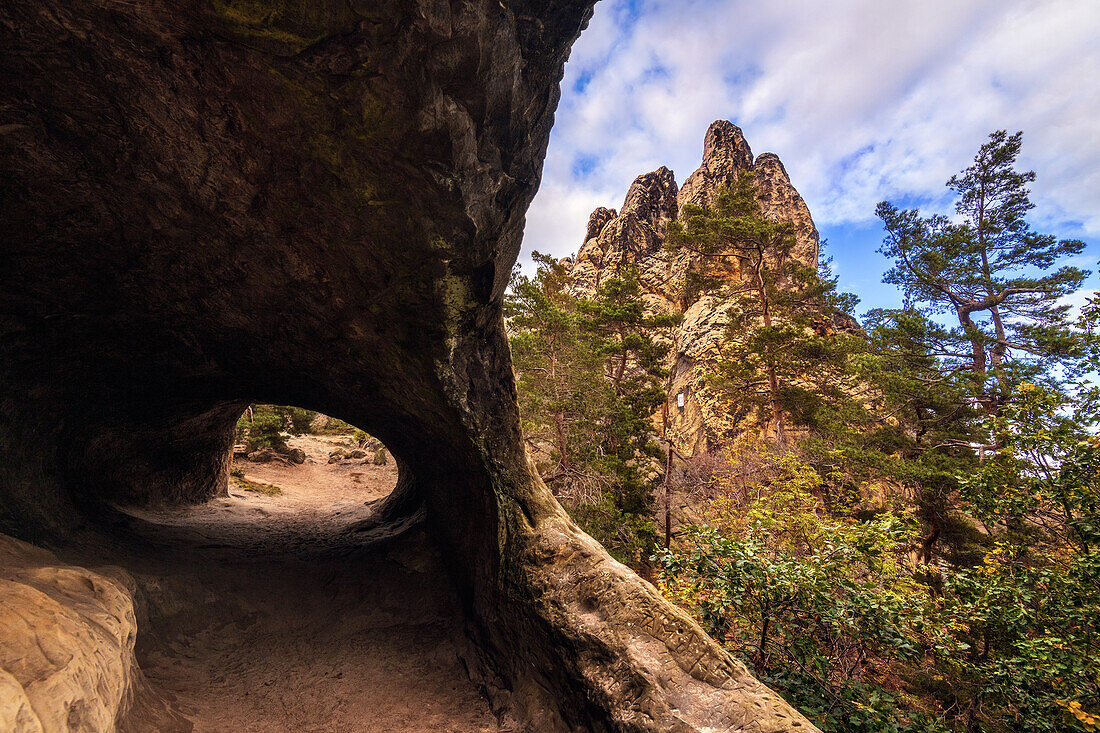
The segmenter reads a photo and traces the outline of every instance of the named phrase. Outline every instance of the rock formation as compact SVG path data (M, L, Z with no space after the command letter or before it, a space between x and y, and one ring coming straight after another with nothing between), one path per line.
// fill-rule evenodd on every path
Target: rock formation
M129 712L138 712L151 729L170 730L178 721L159 700L148 696L134 656L137 626L132 598L133 579L120 568L106 568L98 572L62 564L54 554L0 534L0 728L6 731L46 733L54 731L111 731Z
M528 466L523 449L500 299L519 249L526 209L537 188L565 59L590 14L593 0L476 0L466 3L345 0L148 0L140 3L43 1L0 8L0 166L0 487L0 529L30 542L64 546L78 536L109 537L112 502L182 503L207 501L225 485L235 420L249 402L291 403L340 417L383 439L399 466L401 479L380 514L388 523L418 516L445 554L463 601L477 676L500 710L510 710L536 731L786 731L813 727L727 655L691 620L577 529ZM661 172L602 233L641 245L672 212L671 178ZM70 699L61 695L31 705L41 721ZM3 645L22 644L37 626L6 630ZM110 662L110 678L125 687L124 661ZM115 709L112 694L103 693L101 721Z
M795 189L777 155L767 152L755 158L739 127L727 121L715 121L706 132L702 162L678 190L673 173L665 167L638 177L630 188L620 212L600 207L591 214L585 241L569 264L576 294L590 297L604 278L613 277L627 264L637 265L641 277L646 305L654 312L683 314L684 320L673 335L672 382L669 405L668 437L681 452L689 455L706 448L716 429L726 418L713 395L705 388L704 377L713 370L719 346L724 342L729 303L717 294L703 294L685 301L684 288L690 257L687 252L673 253L664 247L666 223L677 218L686 203L702 207L713 204L721 188L733 184L744 171L753 172L757 197L765 217L793 223L796 240L793 255L804 264L817 268L820 239L807 206ZM683 394L685 403L680 407L678 396Z

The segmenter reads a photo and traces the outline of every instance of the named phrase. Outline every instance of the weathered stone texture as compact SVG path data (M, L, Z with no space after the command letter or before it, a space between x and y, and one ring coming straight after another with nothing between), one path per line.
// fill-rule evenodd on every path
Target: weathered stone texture
M743 172L752 172L762 213L773 220L792 222L796 240L793 255L803 263L816 268L819 254L819 236L808 209L776 155L767 152L755 158L740 129L728 121L714 121L705 134L703 160L678 191L672 172L665 168L636 178L619 213L601 207L592 214L585 242L569 262L576 294L592 295L603 279L615 276L627 263L638 266L647 307L654 312L683 314L684 320L673 335L672 381L667 438L685 455L706 449L716 432L744 416L729 416L724 405L706 387L704 377L712 371L726 337L728 301L716 294L698 294L684 300L685 280L692 257L687 252L671 253L665 248L665 227L670 220L677 218L686 204L704 207L714 203L722 187L734 184ZM677 394L684 393L685 407L677 407Z
M97 572L63 564L51 553L0 534L0 730L16 733L94 732L114 730L138 700L143 713L165 731L184 727L159 701L146 699L142 678L134 656L137 627L131 593L133 580L120 568L108 568Z
M749 170L753 167L753 157L752 152L740 128L725 120L713 122L705 134L703 158L700 167L689 176L680 190L678 201L681 208L686 202L699 206L706 206L712 203L723 185L731 185L742 171Z
M72 532L110 532L98 523L112 502L199 502L223 488L233 423L252 400L299 405L344 418L383 440L401 469L397 488L382 508L382 519L398 522L420 516L451 562L484 678L498 706L526 711L531 731L788 730L802 720L694 629L691 653L676 657L683 615L572 527L525 461L500 301L519 248L525 211L537 188L567 51L591 13L592 0L475 0L468 2L373 0L150 0L139 2L49 0L0 8L0 167L0 463L0 528L26 539L63 543ZM659 172L629 200L629 212L594 217L601 268L654 254L676 190L670 174ZM630 601L593 615L577 612L593 590ZM123 679L115 675L101 705L108 717ZM651 630L632 641L643 616ZM674 659L667 672L649 661Z

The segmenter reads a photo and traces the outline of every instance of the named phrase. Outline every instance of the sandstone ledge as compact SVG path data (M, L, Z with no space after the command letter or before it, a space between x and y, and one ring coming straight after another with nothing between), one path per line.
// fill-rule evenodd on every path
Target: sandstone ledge
M0 534L0 729L17 733L112 730L131 704L136 667L134 652L137 628L131 591L126 586L133 581L118 568L97 572L63 564L51 553Z

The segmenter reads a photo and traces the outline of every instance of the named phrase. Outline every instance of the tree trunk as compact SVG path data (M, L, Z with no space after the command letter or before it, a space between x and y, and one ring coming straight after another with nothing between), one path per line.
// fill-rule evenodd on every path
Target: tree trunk
M959 306L957 310L959 321L966 332L971 344L972 352L972 371L978 383L979 388L982 394L986 394L987 363L985 345L977 326L973 321L968 311ZM990 405L983 403L983 407L988 411Z
M769 343L765 354L768 374L770 415L768 429L775 437L780 446L786 446L786 438L779 381L776 366L776 359L772 345ZM762 311L762 317L765 327L771 329L773 324L770 311L770 300L762 277L763 255L755 266L755 274L758 298Z
M664 545L666 549L670 549L671 535L671 520L670 477L672 462L673 451L671 445L667 449L666 468L663 485L664 523Z
M761 631L758 643L756 668L759 673L767 668L767 663L765 653L766 646L770 629L770 608L766 608L762 616L762 624Z

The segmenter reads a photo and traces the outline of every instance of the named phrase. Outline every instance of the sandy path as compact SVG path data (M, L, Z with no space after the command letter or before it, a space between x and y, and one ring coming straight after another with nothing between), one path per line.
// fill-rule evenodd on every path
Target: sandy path
M194 723L194 731L266 731L487 732L500 730L484 699L469 680L459 652L463 645L457 603L438 556L418 530L382 546L357 547L344 529L371 514L369 503L388 494L397 478L394 465L326 464L331 441L312 438L292 441L311 456L305 465L243 464L248 479L278 485L284 493L273 497L231 488L230 497L180 511L132 511L153 551L127 554L110 560L126 567L138 578L143 633L138 646L139 660L150 683Z

